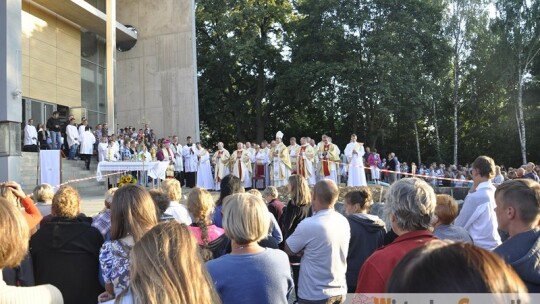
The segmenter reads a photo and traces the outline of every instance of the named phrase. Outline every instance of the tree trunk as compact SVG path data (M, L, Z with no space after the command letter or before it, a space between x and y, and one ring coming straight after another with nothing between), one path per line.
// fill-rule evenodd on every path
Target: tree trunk
M517 109L518 115L518 130L520 142L521 152L523 165L527 163L526 137L526 132L524 116L523 109L523 77L524 71L520 69L518 77L519 77L518 84Z
M417 128L417 124L418 123L414 122L414 130L416 143L417 153L418 163L418 167L420 166L422 162L421 161L421 154L419 140L418 132Z
M436 102L434 98L433 103L433 110L434 124L436 140L436 145L437 161L440 162L441 162L440 144L440 140L438 124L436 109Z
M459 55L457 47L457 41L456 46L454 50L454 71L453 75L454 79L453 84L454 82L453 93L453 107L454 113L453 117L454 129L454 139L453 160L453 164L457 166L458 162L458 117L459 95L458 96L459 88Z
M264 97L266 85L266 77L264 69L264 64L260 63L258 68L258 72L257 87L255 96L254 100L255 116L256 138L256 142L259 143L264 139L264 125L262 121L262 101Z

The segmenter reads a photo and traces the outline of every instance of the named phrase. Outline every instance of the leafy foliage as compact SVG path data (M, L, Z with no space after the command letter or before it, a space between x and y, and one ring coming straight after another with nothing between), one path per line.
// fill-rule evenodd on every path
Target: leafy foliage
M517 129L515 100L518 50L523 50L527 54L536 48L534 37L539 37L539 1L499 0L496 5L487 0L281 0L198 0L196 10L200 110L203 135L209 145L221 140L232 147L236 141L271 139L277 130L282 130L286 136L309 136L316 139L327 133L341 148L347 143L351 133L356 133L367 146L375 147L383 154L394 151L405 161L417 161L417 150L425 163L433 161L450 163L454 161L454 104L458 100L458 159L463 163L471 162L479 154L488 154L507 166L520 164L520 147ZM538 102L540 59L535 57L530 64L524 89L525 124L531 126L540 121ZM529 152L540 149L539 131L532 129L527 134ZM527 14L520 15L523 21L517 24L510 18L522 10L523 3L529 3ZM459 68L458 99L454 98L455 68ZM461 15L452 10L453 4L462 6ZM456 32L461 36L460 48L456 49ZM419 146L416 146L414 127L418 129ZM496 15L488 15L490 7L496 9ZM526 34L529 40L519 39Z

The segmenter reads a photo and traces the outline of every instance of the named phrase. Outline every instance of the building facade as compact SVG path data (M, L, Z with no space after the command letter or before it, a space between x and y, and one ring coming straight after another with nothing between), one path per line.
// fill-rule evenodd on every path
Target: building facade
M0 180L17 179L15 165L20 154L20 132L28 118L33 118L35 125L46 122L54 111L59 111L64 119L71 113L79 120L86 116L91 127L111 121L111 115L116 123L108 127L114 131L119 127L131 126L139 129L147 122L159 137L174 135L199 137L194 20L194 0L4 0L0 5L0 92L6 98L0 98L0 172ZM114 88L114 102L107 99L106 22L106 1L116 2L116 54Z

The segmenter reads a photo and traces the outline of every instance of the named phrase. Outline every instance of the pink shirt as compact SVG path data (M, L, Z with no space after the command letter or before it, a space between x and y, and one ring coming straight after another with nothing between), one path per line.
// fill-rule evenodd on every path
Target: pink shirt
M224 229L218 227L214 225L207 226L208 230L208 243L209 243L220 237L220 236L224 234ZM203 245L203 241L201 235L202 233L200 228L196 226L187 226L196 238L199 245Z

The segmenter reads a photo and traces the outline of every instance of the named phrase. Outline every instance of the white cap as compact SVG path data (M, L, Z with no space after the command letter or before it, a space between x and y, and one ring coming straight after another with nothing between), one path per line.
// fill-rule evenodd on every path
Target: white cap
M276 138L283 138L283 134L284 135L281 131L278 131L276 134Z

